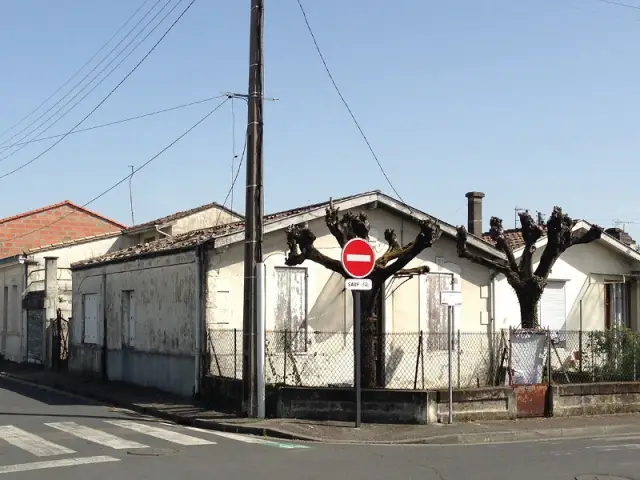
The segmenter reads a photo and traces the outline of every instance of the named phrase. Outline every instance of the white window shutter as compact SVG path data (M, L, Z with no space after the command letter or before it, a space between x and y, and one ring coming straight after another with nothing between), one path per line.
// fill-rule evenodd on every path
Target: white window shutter
M565 282L557 281L549 281L543 293L540 303L540 327L547 328L552 331L566 330L566 309L565 286Z

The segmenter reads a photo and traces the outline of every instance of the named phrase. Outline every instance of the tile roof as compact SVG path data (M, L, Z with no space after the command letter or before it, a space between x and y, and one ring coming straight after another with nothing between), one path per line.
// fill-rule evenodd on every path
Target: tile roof
M213 202L208 204L182 211L160 218L154 220L129 227L123 233L128 234L147 230L153 228L157 225L163 225L209 209L215 207L240 218L244 216L216 202Z
M508 243L514 251L525 246L525 242L520 229L509 229L503 231ZM491 238L488 232L482 235L482 239L493 245L497 244ZM587 230L581 229L574 231L577 233L583 233ZM544 233L541 238L544 238L546 235L546 226L543 226ZM578 220L579 222L584 220Z
M58 203L32 210L4 218L0 219L0 224L7 223L22 218L57 208L64 206L70 207L74 209L79 210L112 224L122 229L128 228L125 225L116 221L68 200L63 201Z
M244 220L199 230L195 230L171 237L165 237L155 241L137 245L101 256L81 261L73 264L72 268L82 267L115 262L141 256L151 256L172 251L177 251L189 249L218 237L240 232L244 230L245 224ZM329 201L318 203L265 215L264 220L265 224L273 223L327 206ZM378 191L371 191L332 200L337 203L372 194L381 193Z

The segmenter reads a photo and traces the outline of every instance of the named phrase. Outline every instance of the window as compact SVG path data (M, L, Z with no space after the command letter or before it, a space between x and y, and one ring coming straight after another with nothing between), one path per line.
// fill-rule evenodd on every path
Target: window
M12 290L11 294L13 303L10 314L11 318L8 326L9 330L15 331L19 331L21 322L20 313L21 315L20 299L17 285L12 285Z
M144 238L143 243L144 244L146 244L152 242L156 240L155 236L152 236Z
M275 309L276 328L278 335L276 342L276 351L281 352L288 350L296 352L306 352L308 330L307 321L307 268L299 268L277 267L275 270L277 295Z
M548 281L541 298L539 311L540 317L540 327L551 330L552 338L556 343L565 342L566 317L565 281Z
M135 347L135 336L136 332L134 292L131 290L122 291L121 306L121 316L122 326L123 344L131 347Z
M606 329L613 329L630 328L631 325L629 312L630 312L630 283L621 283L613 281L605 284L605 325Z
M427 338L426 351L447 350L448 322L448 309L447 305L442 305L440 293L451 289L450 280L447 275L426 275L427 294Z
M98 344L98 294L85 294L82 296L83 310L83 343L90 344Z

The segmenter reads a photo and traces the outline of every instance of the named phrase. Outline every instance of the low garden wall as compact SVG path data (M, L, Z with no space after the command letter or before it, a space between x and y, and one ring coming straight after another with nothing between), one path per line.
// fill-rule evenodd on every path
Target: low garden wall
M640 412L640 382L551 385L538 415L555 416L577 416ZM352 388L269 386L266 393L266 417L328 421L353 421L355 417L355 394ZM369 423L424 424L448 421L448 390L431 391L415 390L362 389L362 422ZM504 386L453 390L453 418L455 422L486 420L511 420L522 417L533 416L526 400L519 397L518 388ZM236 413L241 411L242 393L241 380L218 377L206 377L201 392L203 397L212 407L222 411Z

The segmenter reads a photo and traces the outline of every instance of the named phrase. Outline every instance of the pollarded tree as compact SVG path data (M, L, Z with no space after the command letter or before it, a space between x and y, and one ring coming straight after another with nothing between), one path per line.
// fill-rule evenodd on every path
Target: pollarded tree
M604 229L594 224L589 230L573 231L577 222L564 213L560 207L554 207L551 215L545 225L536 223L528 212L520 213L521 232L525 245L519 261L517 261L512 247L505 236L501 218L491 217L489 235L499 250L505 254L506 261L496 260L473 254L467 248L467 230L462 226L458 228L457 239L458 256L503 274L517 295L520 307L522 328L539 328L538 315L538 306L548 278L555 263L562 253L574 245L587 244L600 238ZM534 271L534 256L537 241L547 233L547 242L538 264Z
M405 269L409 262L427 248L431 247L441 234L439 224L427 220L419 222L420 231L412 242L404 246L400 245L393 229L385 230L384 237L388 244L386 252L376 260L373 271L367 278L372 281L372 290L361 292L360 298L362 315L361 330L362 388L374 388L376 384L376 368L375 341L378 317L378 299L386 281L394 275L411 276L429 272L428 266ZM347 279L347 275L342 266L341 261L324 255L314 245L316 237L307 224L291 225L286 232L289 251L285 263L289 266L297 266L308 260L317 263ZM364 212L356 215L348 211L339 217L339 210L331 201L325 215L325 223L341 248L350 240L357 237L368 240L370 226L367 216Z

